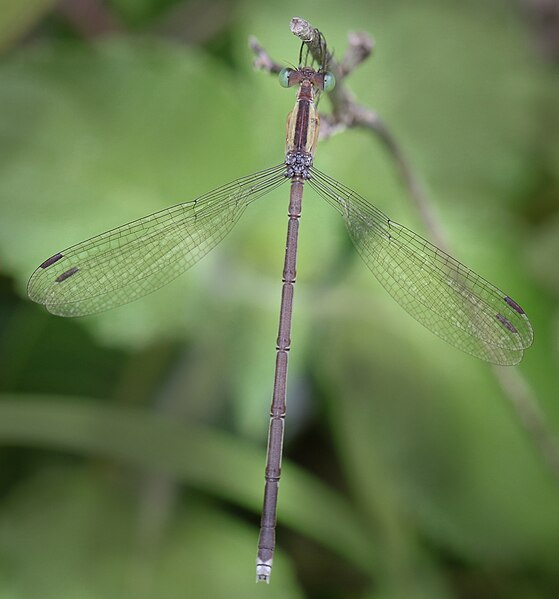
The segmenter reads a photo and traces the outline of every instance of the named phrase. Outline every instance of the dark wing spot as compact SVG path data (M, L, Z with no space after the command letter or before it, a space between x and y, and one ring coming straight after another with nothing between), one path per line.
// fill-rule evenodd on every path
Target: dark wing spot
M504 299L505 302L518 313L522 315L526 314L525 313L523 309L511 298L507 296Z
M40 266L40 268L45 269L49 267L55 263L63 257L62 253L58 253L45 260Z
M79 268L77 267L73 267L58 276L54 281L58 283L62 282L67 279L71 276L78 272Z
M508 319L501 315L501 314L497 313L496 316L497 320L507 329L511 332L514 333L518 333L517 329L514 326Z

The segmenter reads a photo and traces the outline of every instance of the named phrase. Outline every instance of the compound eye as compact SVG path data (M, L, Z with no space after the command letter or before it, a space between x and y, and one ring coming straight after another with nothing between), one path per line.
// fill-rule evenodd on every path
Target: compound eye
M329 92L333 90L335 86L335 82L336 83L334 74L329 71L324 74L324 91Z
M290 86L290 79L292 72L293 74L293 69L289 68L284 68L279 72L278 76L279 82L282 87L287 88Z

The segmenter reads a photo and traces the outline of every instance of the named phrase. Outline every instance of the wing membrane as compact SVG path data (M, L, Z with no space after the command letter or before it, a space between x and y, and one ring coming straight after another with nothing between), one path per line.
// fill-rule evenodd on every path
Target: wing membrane
M533 340L532 326L522 308L502 291L423 238L392 220L353 191L314 168L309 184L344 217L349 234L363 260L379 281L392 296L409 314L434 333L461 350L493 363L505 365L516 364L522 359L524 349L530 346Z
M176 205L116 228L73 246L51 257L38 267L29 280L28 293L32 300L45 305L50 312L63 316L79 316L99 312L127 303L152 292L171 281L199 260L225 237L251 202L285 181L284 172L285 168L283 164L229 183L190 202Z

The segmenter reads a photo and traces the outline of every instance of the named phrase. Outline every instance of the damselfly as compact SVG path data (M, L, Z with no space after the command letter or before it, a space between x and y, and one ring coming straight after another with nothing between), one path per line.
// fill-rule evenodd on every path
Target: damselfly
M344 218L350 236L363 260L383 286L408 313L434 333L457 348L489 362L504 365L517 364L533 340L532 328L524 311L512 298L412 231L392 220L358 194L315 167L313 161L319 130L317 104L320 94L333 88L336 80L323 64L316 70L304 64L301 50L298 69L282 69L279 76L282 87L298 86L296 105L288 118L285 160L281 164L231 182L187 203L182 203L129 223L80 243L50 257L40 265L31 277L28 286L29 297L59 316L80 316L100 312L132 301L165 285L199 260L225 237L249 205L286 181L290 182L289 215L272 401L265 475L265 489L257 558L257 580L269 582L275 545L276 509L280 476L286 407L286 388L299 224L304 186L306 182Z

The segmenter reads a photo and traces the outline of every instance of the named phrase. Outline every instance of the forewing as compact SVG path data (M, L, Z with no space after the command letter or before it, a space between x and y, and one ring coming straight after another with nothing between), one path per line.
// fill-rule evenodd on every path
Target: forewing
M503 365L517 364L522 358L524 349L530 346L533 340L532 326L522 308L506 294L432 244L403 226L393 221L353 191L313 168L310 185L341 213L345 220L351 238L363 260L379 281L398 303L412 316L431 331L459 349L490 362Z
M116 228L73 246L49 258L38 267L29 280L28 293L32 300L45 305L51 313L63 316L80 316L106 310L132 301L154 291L171 281L195 263L216 245L231 229L251 202L285 181L283 164L232 182L188 203L182 203Z

